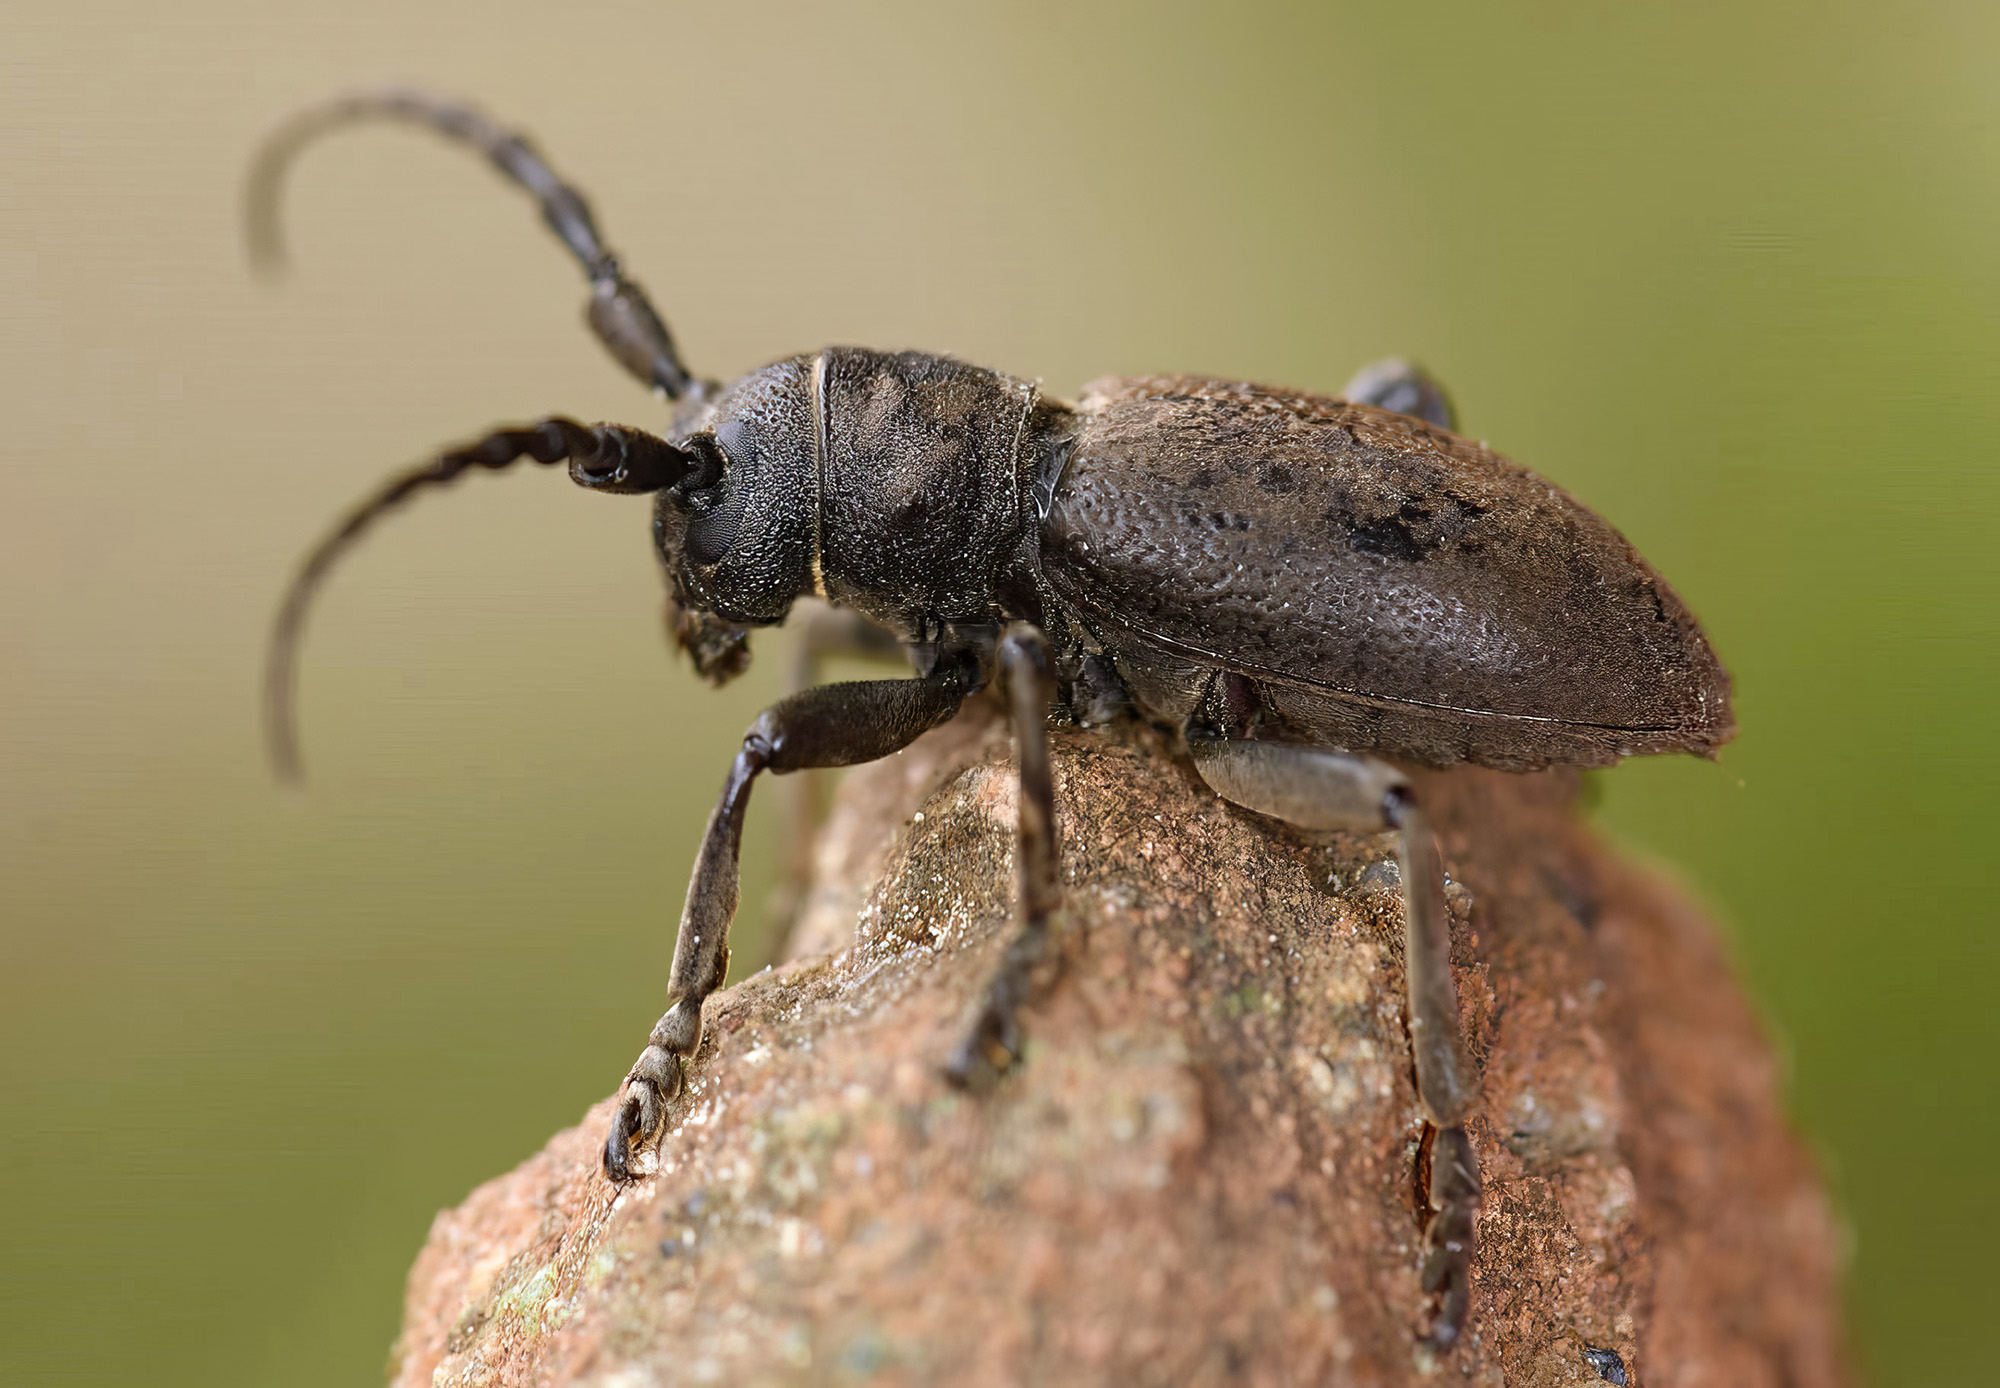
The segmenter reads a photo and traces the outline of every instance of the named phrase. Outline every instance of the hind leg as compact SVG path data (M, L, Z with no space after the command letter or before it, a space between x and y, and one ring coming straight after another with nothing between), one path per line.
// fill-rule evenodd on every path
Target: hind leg
M1397 830L1404 902L1407 1017L1419 1097L1436 1134L1432 1146L1424 1290L1437 1301L1428 1341L1441 1350L1455 1343L1469 1310L1469 1275L1480 1190L1477 1162L1462 1124L1475 1092L1461 1044L1457 999L1449 962L1450 943L1442 858L1428 820L1402 773L1376 759L1310 747L1253 741L1196 739L1189 742L1199 774L1227 800L1307 829Z

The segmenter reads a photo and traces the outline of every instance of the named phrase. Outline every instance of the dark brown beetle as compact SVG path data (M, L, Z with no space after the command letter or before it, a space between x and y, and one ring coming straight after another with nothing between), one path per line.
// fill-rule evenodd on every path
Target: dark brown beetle
M651 304L601 242L586 204L525 142L461 105L391 90L340 98L300 114L266 148L250 180L253 249L274 256L278 181L300 145L334 125L371 116L413 120L470 144L530 193L590 278L589 324L620 363L676 406L667 435L556 418L494 433L389 482L312 551L284 601L270 655L268 708L276 761L295 770L289 693L307 600L334 558L379 515L419 489L531 457L600 492L649 493L679 641L701 674L719 685L747 664L747 629L782 623L797 599L814 594L847 615L854 646L900 644L916 678L808 687L766 710L746 733L706 832L680 924L666 1010L629 1075L602 1161L612 1181L633 1179L701 1042L703 1002L726 976L744 811L756 775L863 763L895 752L995 683L1010 710L1021 769L1018 931L947 1074L964 1084L1004 1071L1021 1053L1017 1017L1060 901L1047 718L1099 724L1127 710L1178 732L1202 778L1229 801L1309 829L1399 830L1411 1042L1419 1094L1434 1130L1424 1288L1438 1301L1428 1339L1449 1347L1464 1324L1480 1177L1463 1124L1477 1085L1462 1054L1440 854L1425 816L1396 765L1601 766L1640 752L1712 752L1733 733L1726 676L1684 604L1613 529L1554 486L1453 432L1445 395L1421 373L1393 361L1361 374L1338 399L1189 376L1097 381L1073 405L1044 396L1036 383L933 354L840 348L784 359L726 386L691 376Z

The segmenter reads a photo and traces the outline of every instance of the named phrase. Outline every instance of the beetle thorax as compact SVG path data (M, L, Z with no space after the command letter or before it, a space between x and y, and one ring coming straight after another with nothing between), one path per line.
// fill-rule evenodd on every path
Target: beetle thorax
M1037 393L1034 384L938 355L829 348L813 365L821 420L816 590L909 638L933 622L978 623L1003 615L997 588L1024 533L1023 435Z

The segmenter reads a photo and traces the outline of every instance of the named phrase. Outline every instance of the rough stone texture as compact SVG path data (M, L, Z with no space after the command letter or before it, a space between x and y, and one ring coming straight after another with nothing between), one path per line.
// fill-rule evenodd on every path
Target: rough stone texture
M1484 1093L1471 1129L1486 1181L1469 1342L1438 1364L1417 1350L1420 1122L1402 1022L1399 892L1388 838L1301 834L1220 802L1146 734L1061 736L1056 746L1068 918L1065 974L1031 1014L1028 1064L985 1098L958 1096L937 1075L1010 924L1013 788L1003 739L975 712L842 786L797 938L819 951L718 995L691 1091L674 1106L657 1173L616 1194L597 1172L609 1100L529 1162L440 1215L410 1277L397 1384L1372 1384L1466 1380L1482 1384L1831 1385L1844 1381L1832 1226L1812 1169L1781 1119L1773 1059L1707 925L1676 892L1612 858L1570 815L1574 778L1457 771L1423 781L1450 863L1459 987Z

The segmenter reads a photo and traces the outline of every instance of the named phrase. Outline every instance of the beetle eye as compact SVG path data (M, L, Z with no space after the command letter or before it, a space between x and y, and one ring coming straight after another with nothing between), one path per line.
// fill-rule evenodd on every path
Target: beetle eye
M727 452L710 434L695 434L686 445L695 461L680 490L682 505L690 520L684 538L684 554L695 563L704 565L719 562L734 545L749 502L751 488L740 477L735 486L729 485Z
M719 490L728 462L727 455L711 433L696 433L687 440L685 449L692 459L692 463L678 484L678 488L691 504L690 509L699 512L713 507L719 499Z

